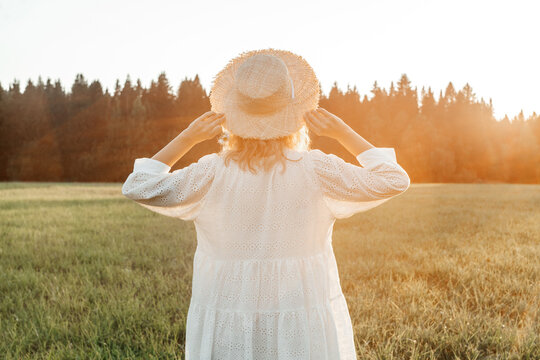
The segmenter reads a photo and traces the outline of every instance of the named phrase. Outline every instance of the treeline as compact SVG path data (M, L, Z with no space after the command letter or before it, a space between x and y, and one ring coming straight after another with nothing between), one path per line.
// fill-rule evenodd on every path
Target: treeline
M210 109L209 98L198 77L183 80L174 91L165 74L161 73L146 89L138 79L135 83L128 77L122 85L118 80L113 93L102 87L99 81L88 82L82 74L78 74L68 93L59 81L28 80L24 88L16 80L5 89L0 84L0 181L55 181L122 182L132 170L134 158L152 156L184 129L198 116ZM522 112L511 119L507 117L498 122L494 117L491 98L487 104L482 97L479 101L468 83L459 91L451 83L436 97L430 88L421 90L420 96L404 73L397 83L387 90L374 83L370 95L360 96L356 87L340 90L335 82L328 95L322 94L320 105L339 116L375 146L395 148L398 160L408 172L413 182L485 182L540 183L540 118L535 112L526 120ZM205 154L220 150L214 138L195 146L173 169L186 166ZM342 156L346 160L355 163L355 158L334 140L313 135L313 147Z

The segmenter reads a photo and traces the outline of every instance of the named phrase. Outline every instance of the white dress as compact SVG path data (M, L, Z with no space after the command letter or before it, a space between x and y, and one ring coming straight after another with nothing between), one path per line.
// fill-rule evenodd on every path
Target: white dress
M409 176L397 162L394 148L371 148L356 156L361 166L352 164L333 154L327 154L317 149L306 151L286 150L287 157L296 161L288 161L285 172L279 162L271 171L254 174L240 168L232 159L227 168L218 153L206 154L197 162L171 173L168 164L149 158L136 158L133 171L122 186L122 194L146 208L163 215L185 220L194 220L197 236L197 247L194 255L191 299L186 322L185 355L187 360L220 359L234 360L269 359L290 360L295 359L356 360L352 326L347 304L342 291L332 245L332 232L335 221L375 207L404 192L410 185Z

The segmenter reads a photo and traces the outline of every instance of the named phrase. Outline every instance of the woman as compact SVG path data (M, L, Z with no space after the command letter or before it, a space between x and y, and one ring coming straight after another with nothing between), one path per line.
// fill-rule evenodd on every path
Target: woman
M135 159L134 169L123 185L122 193L146 208L161 214L185 220L193 220L197 231L197 246L194 256L191 300L186 325L186 359L356 359L351 320L341 288L332 245L332 230L335 221L375 207L406 191L410 184L409 176L397 162L394 148L375 148L338 117L319 107L319 84L311 68L304 59L288 51L268 49L247 52L234 59L216 76L210 95L212 110L202 115L153 157ZM219 135L224 130L220 153L208 154L189 166L170 172L171 167L195 144ZM319 135L334 138L355 156L361 166L351 164L332 154L309 148L308 129Z

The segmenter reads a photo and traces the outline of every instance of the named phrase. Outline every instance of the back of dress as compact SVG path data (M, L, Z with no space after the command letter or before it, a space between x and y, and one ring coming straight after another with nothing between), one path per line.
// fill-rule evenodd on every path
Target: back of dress
M335 155L316 150L302 152L287 150L288 161L284 172L280 162L270 170L254 174L241 168L232 160L227 167L219 154L206 155L196 163L172 173L152 159L139 159L123 188L124 194L153 211L186 220L194 220L197 232L197 248L194 256L191 300L186 325L186 359L356 359L351 322L346 302L341 289L337 266L332 248L332 232L334 221L374 207L407 190L410 183L407 173L398 165L393 148L373 148L356 156L362 167L348 163Z
M195 222L198 235L198 250L216 259L225 260L272 260L311 257L329 249L329 227L333 220L317 191L313 177L308 174L303 153L290 151L285 153L291 161L287 161L285 171L279 162L272 169L254 174L247 170L242 170L236 162L230 161L229 166L224 165L222 159L218 164L212 186L209 190L201 210Z

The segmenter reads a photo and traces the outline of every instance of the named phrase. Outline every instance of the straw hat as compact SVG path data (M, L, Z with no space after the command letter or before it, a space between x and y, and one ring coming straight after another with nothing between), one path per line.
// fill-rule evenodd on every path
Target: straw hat
M236 135L246 138L271 139L288 135L298 131L304 124L303 116L307 111L317 109L320 95L319 82L311 66L300 56L288 51L269 48L268 49L247 51L232 59L214 78L210 95L211 111L225 114L224 128Z

